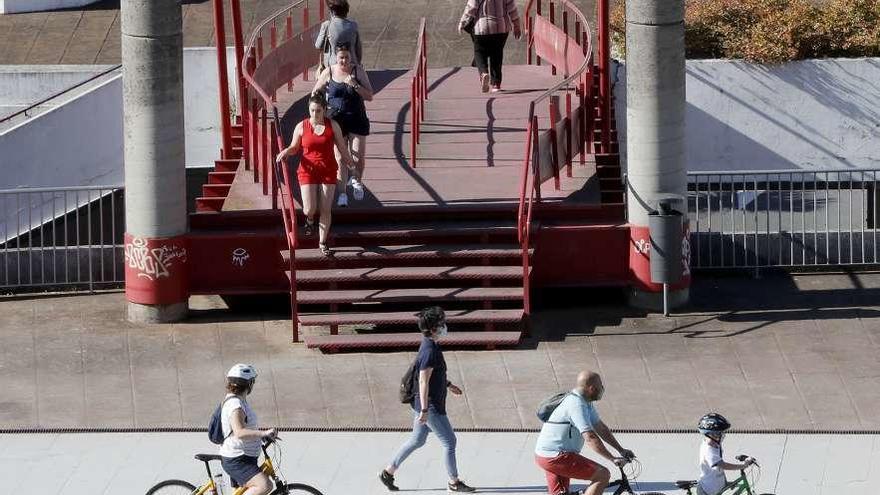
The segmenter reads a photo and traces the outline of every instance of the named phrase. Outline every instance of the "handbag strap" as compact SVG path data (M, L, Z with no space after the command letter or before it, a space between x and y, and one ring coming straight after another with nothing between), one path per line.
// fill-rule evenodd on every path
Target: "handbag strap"
M485 2L485 0L479 0L476 7L476 14L474 17L474 23L476 23L480 17L480 10L482 6Z

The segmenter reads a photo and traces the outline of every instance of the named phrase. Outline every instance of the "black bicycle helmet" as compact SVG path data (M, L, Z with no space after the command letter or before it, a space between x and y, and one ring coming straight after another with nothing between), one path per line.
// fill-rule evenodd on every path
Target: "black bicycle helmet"
M720 414L714 413L710 413L703 416L700 420L698 426L699 431L704 435L712 433L722 433L731 428L731 426L728 420Z

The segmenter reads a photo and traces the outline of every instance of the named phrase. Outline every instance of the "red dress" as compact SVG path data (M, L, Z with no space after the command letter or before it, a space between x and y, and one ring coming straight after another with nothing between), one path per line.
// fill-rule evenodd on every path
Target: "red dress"
M336 184L337 178L338 165L334 153L334 134L330 119L324 119L325 126L322 135L315 134L309 118L305 118L302 123L303 134L301 139L302 155L297 172L297 177L300 185L309 184Z

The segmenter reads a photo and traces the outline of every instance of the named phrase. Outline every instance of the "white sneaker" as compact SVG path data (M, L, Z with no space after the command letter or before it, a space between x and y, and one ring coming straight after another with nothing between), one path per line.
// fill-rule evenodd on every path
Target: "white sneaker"
M483 73L485 74L480 74L481 92L485 93L489 92L490 86L489 74L487 73Z
M348 198L346 193L341 193L338 198L337 201L337 206L342 207L344 207L348 206Z
M355 201L359 201L363 200L365 195L364 188L361 182L354 178L353 177L351 184L353 194Z

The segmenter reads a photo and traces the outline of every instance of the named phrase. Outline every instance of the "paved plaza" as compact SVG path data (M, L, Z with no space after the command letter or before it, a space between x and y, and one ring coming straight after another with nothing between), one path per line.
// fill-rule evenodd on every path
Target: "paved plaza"
M706 410L723 411L740 429L878 430L880 359L880 274L807 274L752 277L702 275L696 278L691 308L668 318L629 309L609 292L578 291L542 293L531 336L518 348L498 351L458 350L447 352L451 381L463 385L464 397L450 399L450 413L459 427L524 429L538 427L533 408L550 393L571 387L577 372L585 367L601 372L608 388L601 410L608 424L616 428L690 428ZM415 352L390 352L325 354L290 343L290 322L283 313L231 313L218 298L192 298L193 317L180 325L138 326L125 321L123 293L97 295L20 297L0 301L0 381L6 385L0 403L0 428L133 427L202 427L223 390L224 371L235 362L254 362L261 374L252 399L265 424L289 427L407 427L411 419L396 397L399 379ZM327 332L322 328L307 328L305 332Z

